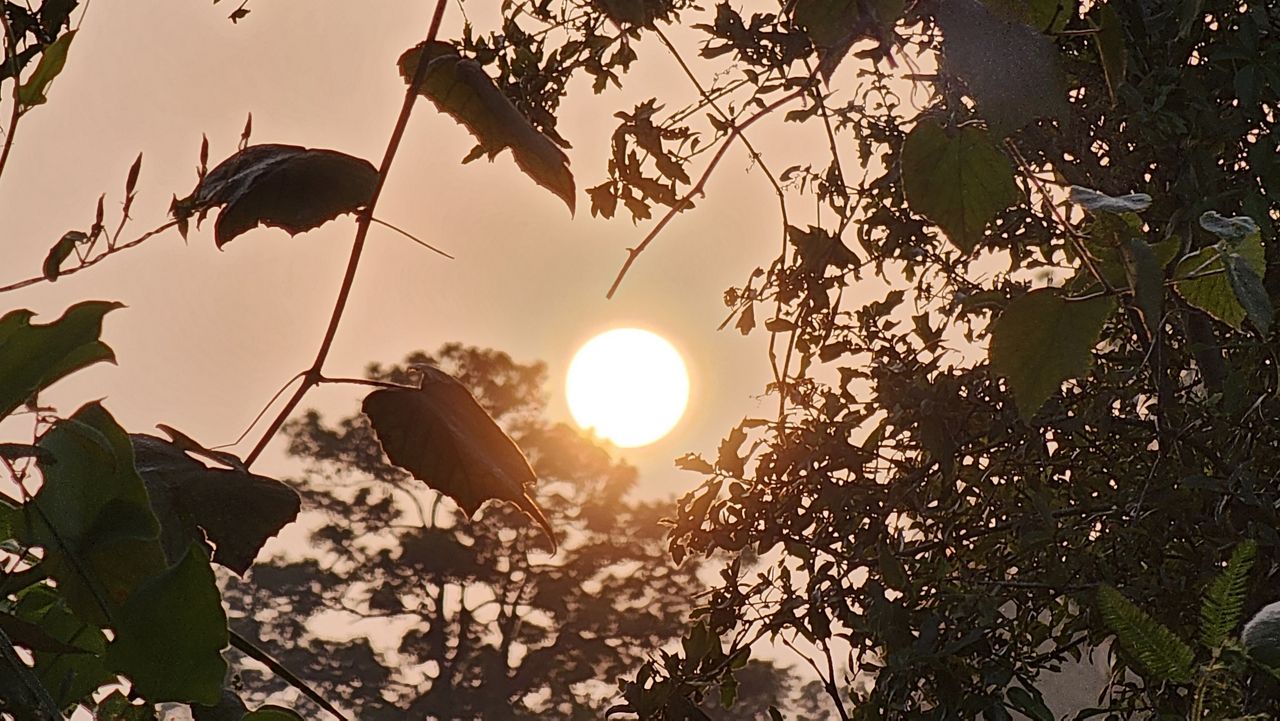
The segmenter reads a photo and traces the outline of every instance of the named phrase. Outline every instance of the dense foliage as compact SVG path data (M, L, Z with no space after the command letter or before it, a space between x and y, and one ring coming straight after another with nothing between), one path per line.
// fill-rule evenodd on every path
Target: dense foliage
M613 291L677 214L688 212L727 153L741 146L778 197L780 253L723 296L738 332L768 334L777 412L733 428L712 459L690 454L679 463L705 478L672 509L667 549L682 569L662 571L653 547L616 549L698 600L685 632L590 627L592 616L555 617L556 628L608 632L628 650L605 662L597 638L575 640L570 664L502 688L508 701L540 688L566 714L606 702L575 687L651 654L607 713L695 720L734 701L754 645L771 639L811 662L828 711L843 719L1053 718L1040 689L1050 672L1087 657L1111 671L1087 717L1218 718L1278 714L1274 590L1280 567L1280 380L1273 308L1280 289L1275 232L1280 143L1273 130L1280 77L1280 8L1221 0L796 0L747 8L654 0L505 4L498 28L441 26L442 0L426 41L400 58L407 98L381 166L326 149L250 144L206 172L160 228L124 244L102 216L57 240L40 275L3 291L81 271L162 231L217 213L218 245L259 224L302 233L346 212L358 217L351 263L315 360L244 460L170 431L169 439L127 434L97 402L66 416L38 405L38 392L73 371L113 357L98 333L114 302L84 301L47 325L20 309L0 317L0 414L30 411L34 442L1 445L0 459L23 493L0 504L5 560L0 592L0 711L25 721L87 704L102 718L144 718L158 701L196 703L209 718L277 718L293 712L266 706L252 713L224 693L222 649L230 642L316 701L317 692L228 626L210 562L239 572L298 509L288 487L247 470L311 387L334 380L322 374L383 183L417 95L463 124L478 140L470 159L509 151L522 171L574 209L577 190L555 117L574 76L587 74L600 94L649 53L674 54L689 87L620 111L602 181L586 188L592 214L658 220L629 254ZM320 540L354 557L329 569L305 564L267 584L288 597L295 581L326 599L352 588L359 612L397 612L402 569L357 537L405 512L390 496L409 474L455 499L468 515L490 498L517 502L537 519L529 466L491 418L511 411L484 386L428 371L361 382L411 401L368 417L384 449L425 433L442 451L387 467L363 420L328 427L312 416L291 427L296 449L325 468L300 486L330 522ZM434 579L404 611L453 614L403 651L438 668L421 703L480 703L473 688L505 638L550 632L515 601L485 623L460 589L446 605L444 575L461 573L476 593L501 599L525 578L561 579L565 603L602 559L573 545L576 536L603 544L618 527L594 528L590 511L615 468L599 456L591 473L537 452L581 443L545 428L523 440L545 476L586 483L573 494L538 493L568 549L562 560L540 569L521 551L528 518L502 505L484 513L485 527L429 523L386 541L403 553L430 541L430 563L460 543L491 555L420 573ZM75 1L47 0L37 9L5 4L5 83L10 112L0 173L20 120L42 102L67 58ZM391 689L375 703L411 703L373 649L359 645L370 678L324 676L325 689L351 691L357 681ZM255 628L306 649L305 613ZM750 139L762 128L804 139L761 156ZM356 470L381 483L350 497L326 485ZM137 702L93 692L125 677ZM705 587L695 563L709 557L724 570ZM654 509L637 507L612 522L644 525ZM126 179L124 217L139 177L136 163ZM682 636L665 649L629 647ZM664 624L686 607L660 606ZM442 671L440 653L463 666Z

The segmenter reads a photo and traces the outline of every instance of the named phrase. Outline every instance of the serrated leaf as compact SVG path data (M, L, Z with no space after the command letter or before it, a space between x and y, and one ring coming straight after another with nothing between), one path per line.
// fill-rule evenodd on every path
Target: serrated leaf
M378 389L366 397L362 408L389 460L433 488L451 497L468 516L473 516L486 501L496 499L512 502L542 527L554 550L555 536L551 525L526 488L536 483L536 475L519 447L494 421L460 382L434 367L424 366L419 369L423 376L421 389Z
M904 0L797 0L791 16L804 30L817 50L823 75L828 78L857 39L874 35L881 28L890 27L902 16L905 6ZM864 17L864 10L869 12L873 17Z
M1152 201L1151 195L1143 193L1136 193L1113 197L1091 189L1080 186L1071 186L1069 193L1069 198L1071 202L1081 206L1091 213L1110 213L1114 214L1129 213L1139 213L1149 208Z
M936 17L943 34L942 69L963 81L979 112L997 135L1003 136L1022 127L1035 118L1056 117L1068 107L1064 76L1060 67L1057 49L1052 39L1027 24L1010 20L978 0L948 0L938 6Z
M292 235L313 229L345 213L355 213L368 205L378 181L378 171L367 161L338 151L279 144L260 144L246 147L223 161L205 175L189 197L174 201L171 211L180 222L196 215L199 220L212 208L222 207L215 225L215 241L218 248L259 225L281 228Z
M59 277L62 263L73 254L78 244L88 240L88 235L81 231L67 231L50 249L42 265L42 273L46 280L53 282Z
M227 664L220 653L229 644L226 621L215 577L207 557L198 545L193 544L178 564L143 584L125 603L117 615L116 637L108 647L106 656L109 667L130 678L135 692L154 702L169 701L215 705L220 697Z
M1200 638L1205 648L1216 649L1223 645L1240 620L1247 591L1248 577L1256 558L1257 544L1251 540L1246 540L1236 546L1226 567L1211 583L1205 592L1200 615Z
M1070 301L1060 295L1057 289L1047 288L1033 291L1012 301L991 328L990 362L992 370L1005 377L1021 415L1030 418L1049 397L1058 391L1063 381L1085 375L1093 363L1092 351L1106 320L1115 308L1114 299L1105 296L1083 301Z
M1174 270L1174 277L1181 279L1175 286L1179 294L1191 305L1202 310L1217 319L1239 329L1248 314L1237 295L1236 287L1228 270L1229 263L1226 259L1233 256L1239 259L1236 274L1243 277L1242 268L1249 268L1260 277L1265 273L1265 254L1260 235L1253 224L1253 232L1248 232L1251 221L1246 218L1224 219L1214 213L1206 228L1223 238L1223 242L1216 246L1204 248L1182 259ZM1202 226L1207 221L1202 217ZM1249 223L1234 222L1243 220Z
M907 136L902 149L902 179L907 200L912 210L924 216L940 227L955 246L967 253L972 251L981 239L988 223L1000 212L1017 202L1019 197L1012 167L992 142L986 131L970 126L949 133L931 120L922 120Z
M64 69L70 46L76 34L77 30L70 30L45 47L36 68L28 79L19 86L17 93L18 104L25 110L47 102L47 93L49 85Z
M239 469L211 468L191 457L178 445L149 434L133 434L131 438L136 456L136 467L146 486L152 509L160 521L163 546L170 561L176 561L192 541L207 539L214 544L213 561L244 576L266 541L295 519L300 509L300 500L296 492L280 481Z
M1106 624L1116 635L1121 645L1157 680L1186 683L1191 679L1194 651L1172 632L1130 601L1114 588L1105 585L1099 587L1098 594L1099 607Z
M15 310L0 318L0 419L6 417L33 395L70 373L99 362L116 362L113 350L99 340L103 318L108 312L125 306L121 303L101 301L85 301L69 307L60 318L48 324L32 324L33 312L29 310Z
M573 213L576 205L575 186L567 155L549 138L537 130L475 61L461 58L454 46L434 40L430 45L420 44L402 54L398 62L401 74L407 84L413 82L424 48L429 64L419 90L421 95L431 100L436 107L466 127L477 140L479 147L491 160L504 149L510 148L516 163L526 175L561 198Z

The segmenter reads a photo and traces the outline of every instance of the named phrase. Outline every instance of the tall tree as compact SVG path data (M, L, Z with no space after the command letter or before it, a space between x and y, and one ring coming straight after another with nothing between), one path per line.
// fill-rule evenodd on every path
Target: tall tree
M307 463L307 472L294 483L301 492L311 545L258 564L247 582L231 580L224 597L232 609L231 625L281 650L279 659L362 719L600 718L616 694L616 680L636 670L647 655L677 640L705 564L673 564L665 551L664 501L638 502L628 498L637 481L635 469L614 459L600 443L544 416L544 366L517 363L503 353L451 344L430 356L416 352L397 367L371 366L368 376L376 380L412 384L415 366L438 365L462 381L526 451L540 478L536 499L561 535L561 551L552 557L540 532L512 505L492 503L471 521L450 501L386 461L367 419L361 414L330 423L314 410L287 427L291 454ZM744 705L760 709L788 696L790 674L769 663L753 661L741 687ZM258 697L284 686L246 670L242 682Z

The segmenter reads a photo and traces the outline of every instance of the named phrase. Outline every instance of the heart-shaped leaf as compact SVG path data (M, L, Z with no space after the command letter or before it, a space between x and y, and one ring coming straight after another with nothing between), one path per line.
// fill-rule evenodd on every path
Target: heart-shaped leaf
M1017 202L1019 196L1011 164L992 142L989 134L984 130L970 126L949 132L932 120L922 119L906 138L901 153L903 187L910 207L939 226L954 245L966 253L972 252L982 237L988 223L1000 212Z
M467 516L473 516L487 500L496 499L512 502L541 526L555 549L554 532L542 511L528 494L525 487L536 483L536 475L519 447L494 421L462 384L444 372L430 367L423 367L422 389L385 388L375 391L366 397L362 407L391 463L410 472L413 476L454 499Z
M412 83L421 57L425 54L429 64L418 92L469 130L478 142L478 151L488 155L491 160L504 149L510 148L517 164L529 177L561 198L573 214L575 207L575 186L567 155L550 138L538 131L475 61L461 58L453 45L433 40L429 45L420 44L402 54L399 60L399 68L406 83Z
M282 228L292 235L313 229L345 213L354 213L368 205L378 181L378 172L368 161L336 151L278 144L260 144L246 147L222 162L205 175L189 197L174 201L171 212L182 223L195 214L200 221L211 208L222 207L215 226L215 242L219 248L245 232L259 225Z
M301 500L292 489L278 480L250 473L241 467L226 469L209 467L185 453L192 450L149 434L132 434L131 439L134 447L137 469L146 485L152 508L161 523L161 539L171 563L176 560L193 540L207 539L215 545L212 560L242 575L247 572L264 543L297 517Z
M101 301L85 301L68 308L61 318L48 324L32 324L33 312L25 309L12 311L0 318L0 419L4 418L34 394L70 373L98 362L115 362L114 352L99 339L103 316L112 310L123 307L121 303Z

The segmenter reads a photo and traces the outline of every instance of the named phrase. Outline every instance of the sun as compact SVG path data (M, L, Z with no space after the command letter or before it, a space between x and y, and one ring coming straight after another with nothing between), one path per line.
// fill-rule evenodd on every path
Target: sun
M590 429L620 447L639 447L655 442L671 431L683 415L688 402L689 380L684 361L678 351L665 339L651 332L633 328L620 328L601 333L582 346L574 356L567 373L566 394L570 412L579 427Z

